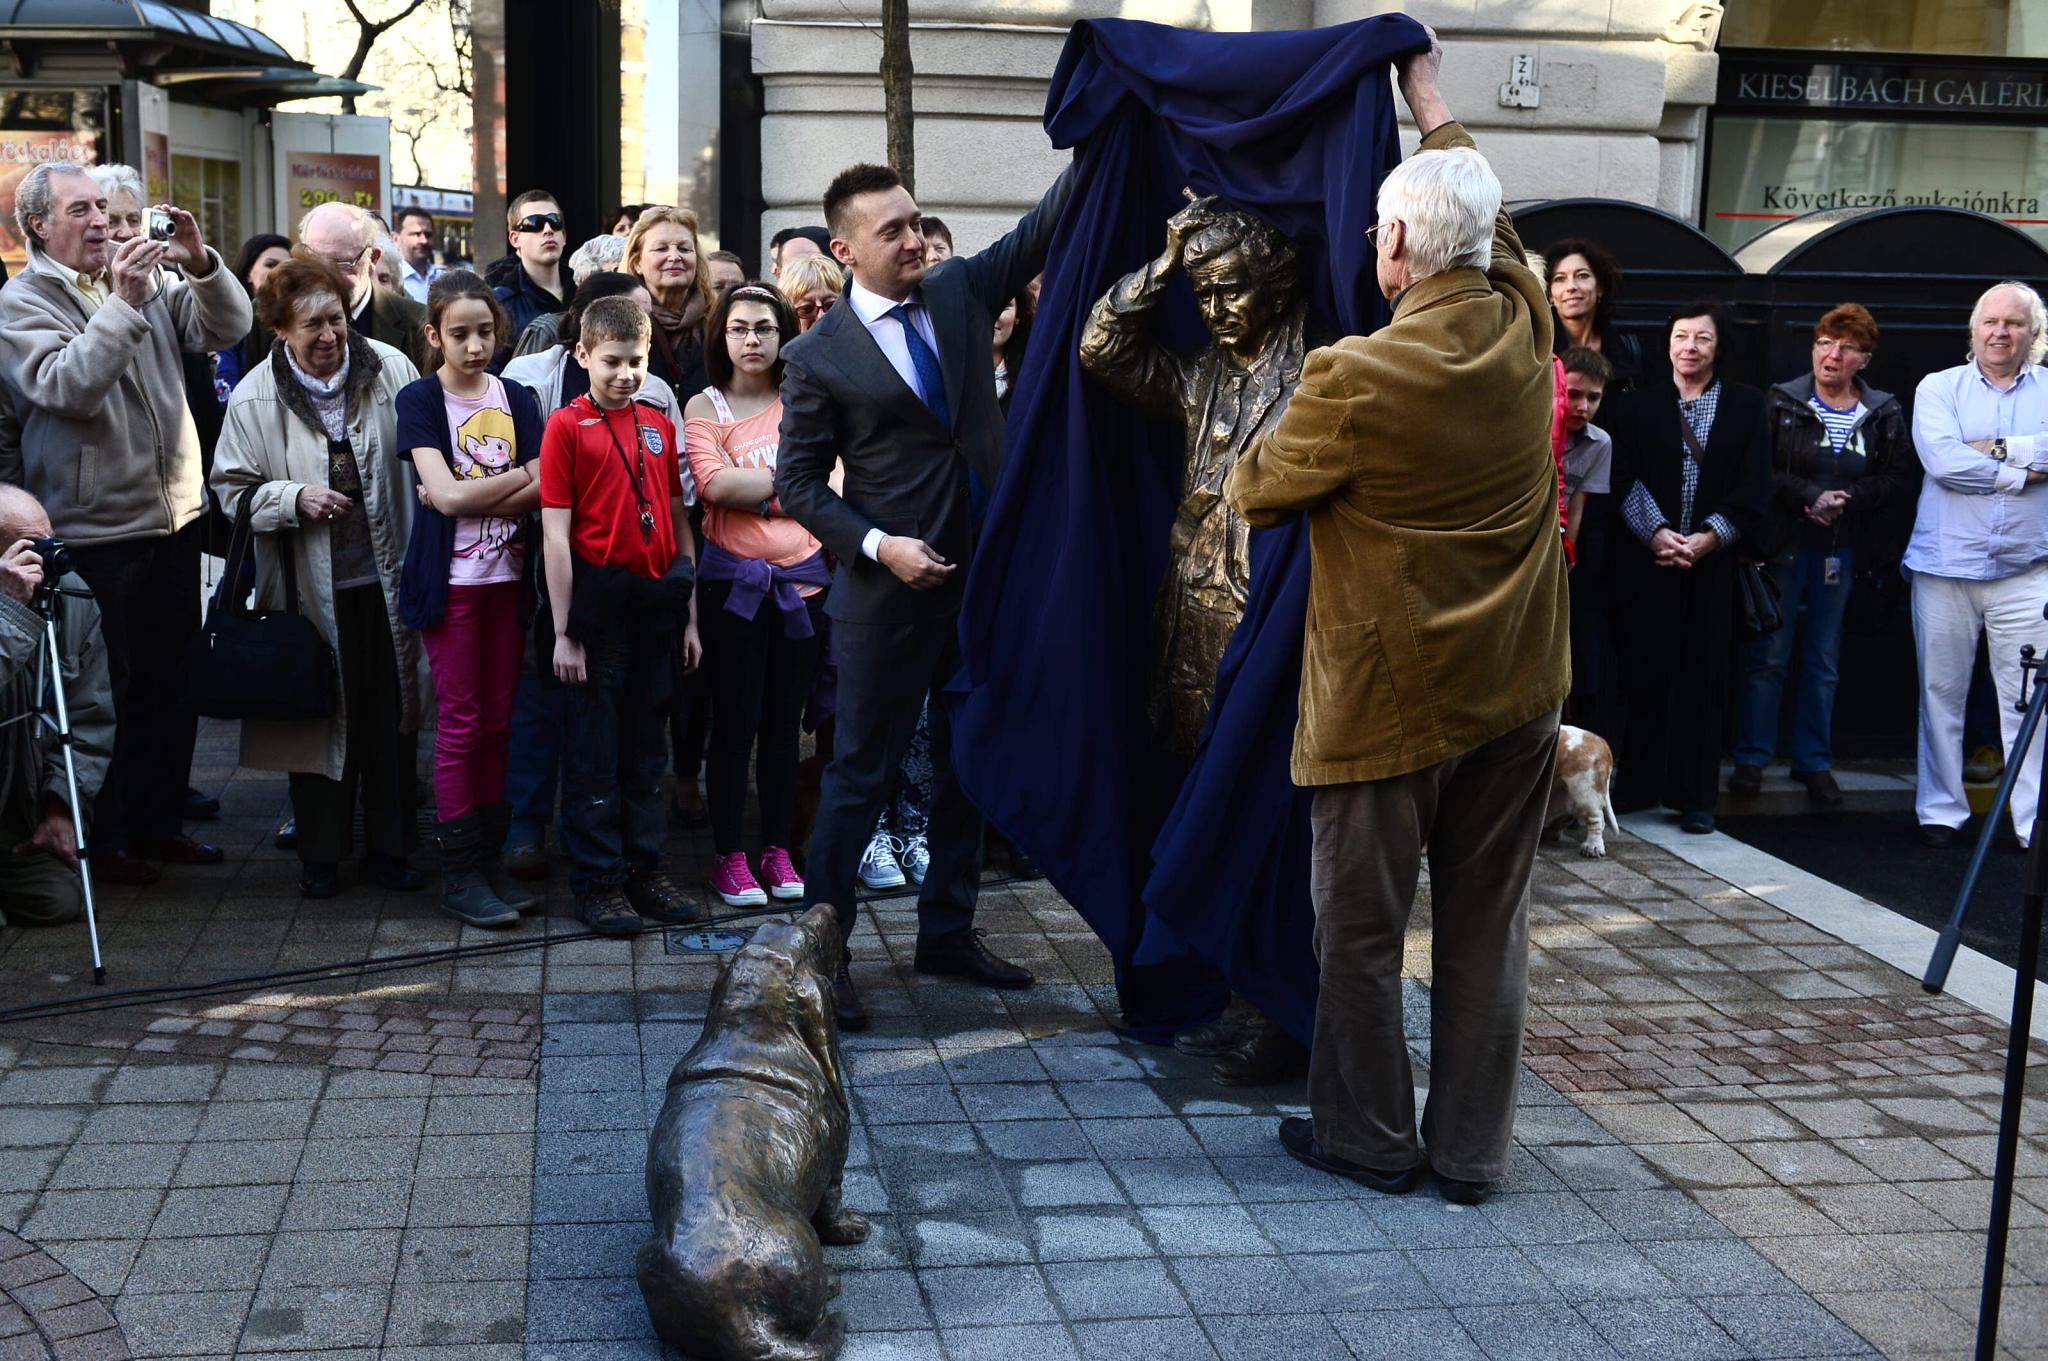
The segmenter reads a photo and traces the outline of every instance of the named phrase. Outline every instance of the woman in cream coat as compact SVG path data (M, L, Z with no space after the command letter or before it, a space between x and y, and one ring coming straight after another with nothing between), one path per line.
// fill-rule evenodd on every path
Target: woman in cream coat
M417 890L423 881L405 861L414 832L416 734L420 723L420 641L399 622L398 582L416 499L395 438L395 395L419 375L401 351L349 332L344 308L352 290L331 262L301 256L274 270L257 297L258 316L276 338L268 356L238 384L227 408L210 486L231 516L250 492L260 608L284 605L283 551L291 551L301 608L336 651L341 699L333 716L313 721L245 721L241 757L244 766L289 772L305 898L329 897L338 891L338 862L349 853L354 809L360 794L366 828L362 875L388 889Z

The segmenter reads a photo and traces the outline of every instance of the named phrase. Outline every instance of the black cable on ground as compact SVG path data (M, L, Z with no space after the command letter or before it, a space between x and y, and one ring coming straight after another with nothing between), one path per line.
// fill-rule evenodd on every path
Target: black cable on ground
M607 936L587 930L462 945L192 983L96 992L0 1009L0 1025L129 1008L159 1002L180 1002L245 993L268 987L307 984L405 971L435 964L528 951L563 944L619 939L673 930L696 931L716 930L728 924L800 910L796 904L772 903L766 906L732 911L677 925L649 925L626 937ZM860 904L914 897L919 890L913 885L897 891L859 895ZM1014 875L982 880L982 888L1001 887L1024 881Z

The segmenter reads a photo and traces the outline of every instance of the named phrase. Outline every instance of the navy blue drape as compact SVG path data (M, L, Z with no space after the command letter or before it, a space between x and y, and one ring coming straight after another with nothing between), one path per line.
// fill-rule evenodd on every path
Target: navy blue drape
M1233 986L1305 1042L1314 1011L1307 798L1289 779L1308 581L1307 537L1298 524L1254 532L1248 613L1224 658L1208 728L1191 765L1160 751L1145 711L1153 615L1184 455L1182 429L1148 421L1083 378L1076 349L1089 307L1120 277L1156 255L1185 186L1261 215L1296 243L1312 291L1314 329L1359 335L1385 320L1368 240L1378 183L1400 157L1388 63L1427 44L1420 24L1389 15L1311 32L1210 35L1125 19L1081 22L1072 31L1052 81L1045 124L1055 146L1076 148L1078 184L1051 250L1035 324L1008 421L1006 459L968 580L961 624L966 663L953 743L959 775L978 806L1041 865L1111 951L1128 1029L1153 1040L1216 1012ZM1166 343L1194 348L1208 339L1185 283L1179 283L1159 319Z

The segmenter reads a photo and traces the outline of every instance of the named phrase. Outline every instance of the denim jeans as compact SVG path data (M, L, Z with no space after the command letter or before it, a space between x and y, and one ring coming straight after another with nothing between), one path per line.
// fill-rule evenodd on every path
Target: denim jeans
M673 635L637 636L621 631L586 642L586 682L567 687L563 794L562 841L571 862L571 883L580 898L598 886L621 884L631 871L660 868L667 828L659 787L668 754L663 728L667 704L674 692Z
M1848 548L1830 551L1799 550L1789 562L1776 562L1767 568L1780 588L1785 623L1778 631L1751 642L1747 659L1735 762L1762 767L1775 755L1781 694L1795 646L1802 647L1790 768L1796 773L1827 771L1832 765L1831 730L1843 622L1853 574L1853 556ZM1836 584L1826 584L1825 560L1832 555L1840 560Z
M555 821L569 689L549 684L535 674L521 674L514 703L505 792L514 812L506 843L513 848L543 845L549 823Z

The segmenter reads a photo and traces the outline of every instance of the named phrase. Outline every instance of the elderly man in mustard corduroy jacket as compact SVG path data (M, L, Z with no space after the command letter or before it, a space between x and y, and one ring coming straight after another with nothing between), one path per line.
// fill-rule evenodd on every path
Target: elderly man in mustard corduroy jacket
M1306 513L1313 562L1293 778L1315 788L1313 889L1321 985L1308 1084L1313 1120L1283 1120L1280 1141L1299 1160L1392 1194L1410 1190L1427 1160L1446 1199L1475 1204L1507 1169L1527 997L1527 899L1569 677L1567 588L1551 445L1551 322L1542 284L1526 266L1495 177L1446 108L1436 85L1442 49L1402 60L1400 89L1423 135L1420 151L1384 181L1374 235L1380 285L1394 305L1390 325L1309 354L1299 388L1277 428L1244 456L1225 485L1229 502L1255 526ZM1430 863L1434 924L1431 1089L1418 1140L1399 989L1403 940L1425 849Z

